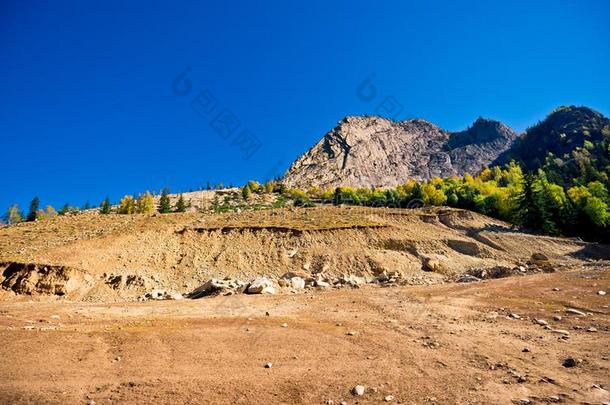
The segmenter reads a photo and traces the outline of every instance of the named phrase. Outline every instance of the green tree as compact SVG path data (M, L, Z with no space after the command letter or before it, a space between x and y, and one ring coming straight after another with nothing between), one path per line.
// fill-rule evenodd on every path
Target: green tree
M171 202L169 196L169 192L170 192L169 188L165 188L162 192L159 202L159 212L163 214L172 212L171 211Z
M181 193L178 200L176 203L175 208L175 212L185 212L187 208L187 205L182 194Z
M30 221L34 221L37 219L40 202L39 198L38 197L34 197L30 204L30 207L29 212L27 217L27 221L32 222Z
M100 214L105 215L110 214L111 212L111 206L110 201L108 197L106 197L103 201L100 206Z
M249 199L251 195L251 190L249 184L247 184L243 186L241 192L242 190L242 196L245 201L249 200Z

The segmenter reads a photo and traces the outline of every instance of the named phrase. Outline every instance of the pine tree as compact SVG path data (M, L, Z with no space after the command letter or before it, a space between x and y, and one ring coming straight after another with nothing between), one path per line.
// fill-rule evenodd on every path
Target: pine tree
M514 220L519 225L529 227L535 227L539 222L539 214L537 211L537 206L534 193L534 183L535 179L533 173L527 173L524 177L522 184L521 191L515 195L516 214Z
M58 214L62 216L65 215L71 211L71 208L69 204L67 203L66 202L58 212Z
M159 202L159 212L163 214L172 212L171 211L171 204L169 196L169 192L170 192L169 188L165 188L162 192Z
M91 206L89 201L86 201L82 208L83 211L91 209Z
M27 221L32 222L30 221L34 221L37 219L40 202L39 198L37 197L33 197L35 198L31 201L30 206L29 212L27 217Z
M175 208L175 212L185 212L187 207L187 205L184 199L182 194L181 193L178 200L176 203Z
M248 183L246 185L242 187L242 196L245 201L249 200L249 199L251 195L251 189Z
M103 201L100 206L100 214L105 215L110 214L111 212L111 206L110 201L108 197L106 197Z

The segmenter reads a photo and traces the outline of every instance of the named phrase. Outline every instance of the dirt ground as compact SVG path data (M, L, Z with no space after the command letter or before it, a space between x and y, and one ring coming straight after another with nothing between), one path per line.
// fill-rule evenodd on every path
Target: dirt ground
M240 295L189 300L110 303L6 301L0 303L0 403L190 403L263 404L278 403L349 404L380 403L390 399L390 403L417 404L603 403L610 400L610 295L598 295L598 290L610 291L610 267L590 263L566 271L484 281L479 283L383 287L378 286L280 295ZM363 396L354 396L350 391L358 384L367 387ZM568 368L562 365L566 358L576 359L576 366ZM572 315L564 310L569 307L581 310L586 315ZM536 323L535 319L548 321L551 331Z

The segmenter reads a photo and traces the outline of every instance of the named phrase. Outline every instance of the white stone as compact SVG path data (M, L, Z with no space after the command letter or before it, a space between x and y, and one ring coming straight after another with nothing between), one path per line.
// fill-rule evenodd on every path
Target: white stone
M365 391L365 387L361 385L357 385L352 389L352 393L357 396L361 396L364 395Z
M275 289L273 286L272 282L265 277L257 278L251 282L246 291L251 294L275 294Z
M300 277L293 277L290 279L290 283L293 289L304 289L305 287L305 280Z

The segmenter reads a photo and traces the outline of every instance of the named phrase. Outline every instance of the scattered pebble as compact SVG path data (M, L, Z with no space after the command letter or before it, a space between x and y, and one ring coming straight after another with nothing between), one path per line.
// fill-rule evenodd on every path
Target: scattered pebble
M522 349L522 352L530 352L530 349L526 347Z
M267 363L266 363L264 367L269 369L272 368L272 364L273 363L269 362Z
M587 330L587 332L597 332L597 329L594 327L589 327Z
M287 323L283 323L281 326L284 328L288 327L288 324Z
M602 290L601 290L596 293L601 296L607 295L606 294L606 292Z
M394 400L394 396L390 395L388 395L384 397L384 401L386 402L390 402Z
M563 318L559 315L554 315L553 318L554 321L561 321L562 319Z
M349 336L355 336L356 334L356 332L352 331L348 331L347 334Z
M560 291L560 289L556 287L552 289L554 290L552 291Z
M365 387L361 385L356 385L352 390L352 394L357 396L361 396L364 395L365 391Z
M535 322L539 325L544 326L548 324L548 322L546 320L542 319L536 319Z

